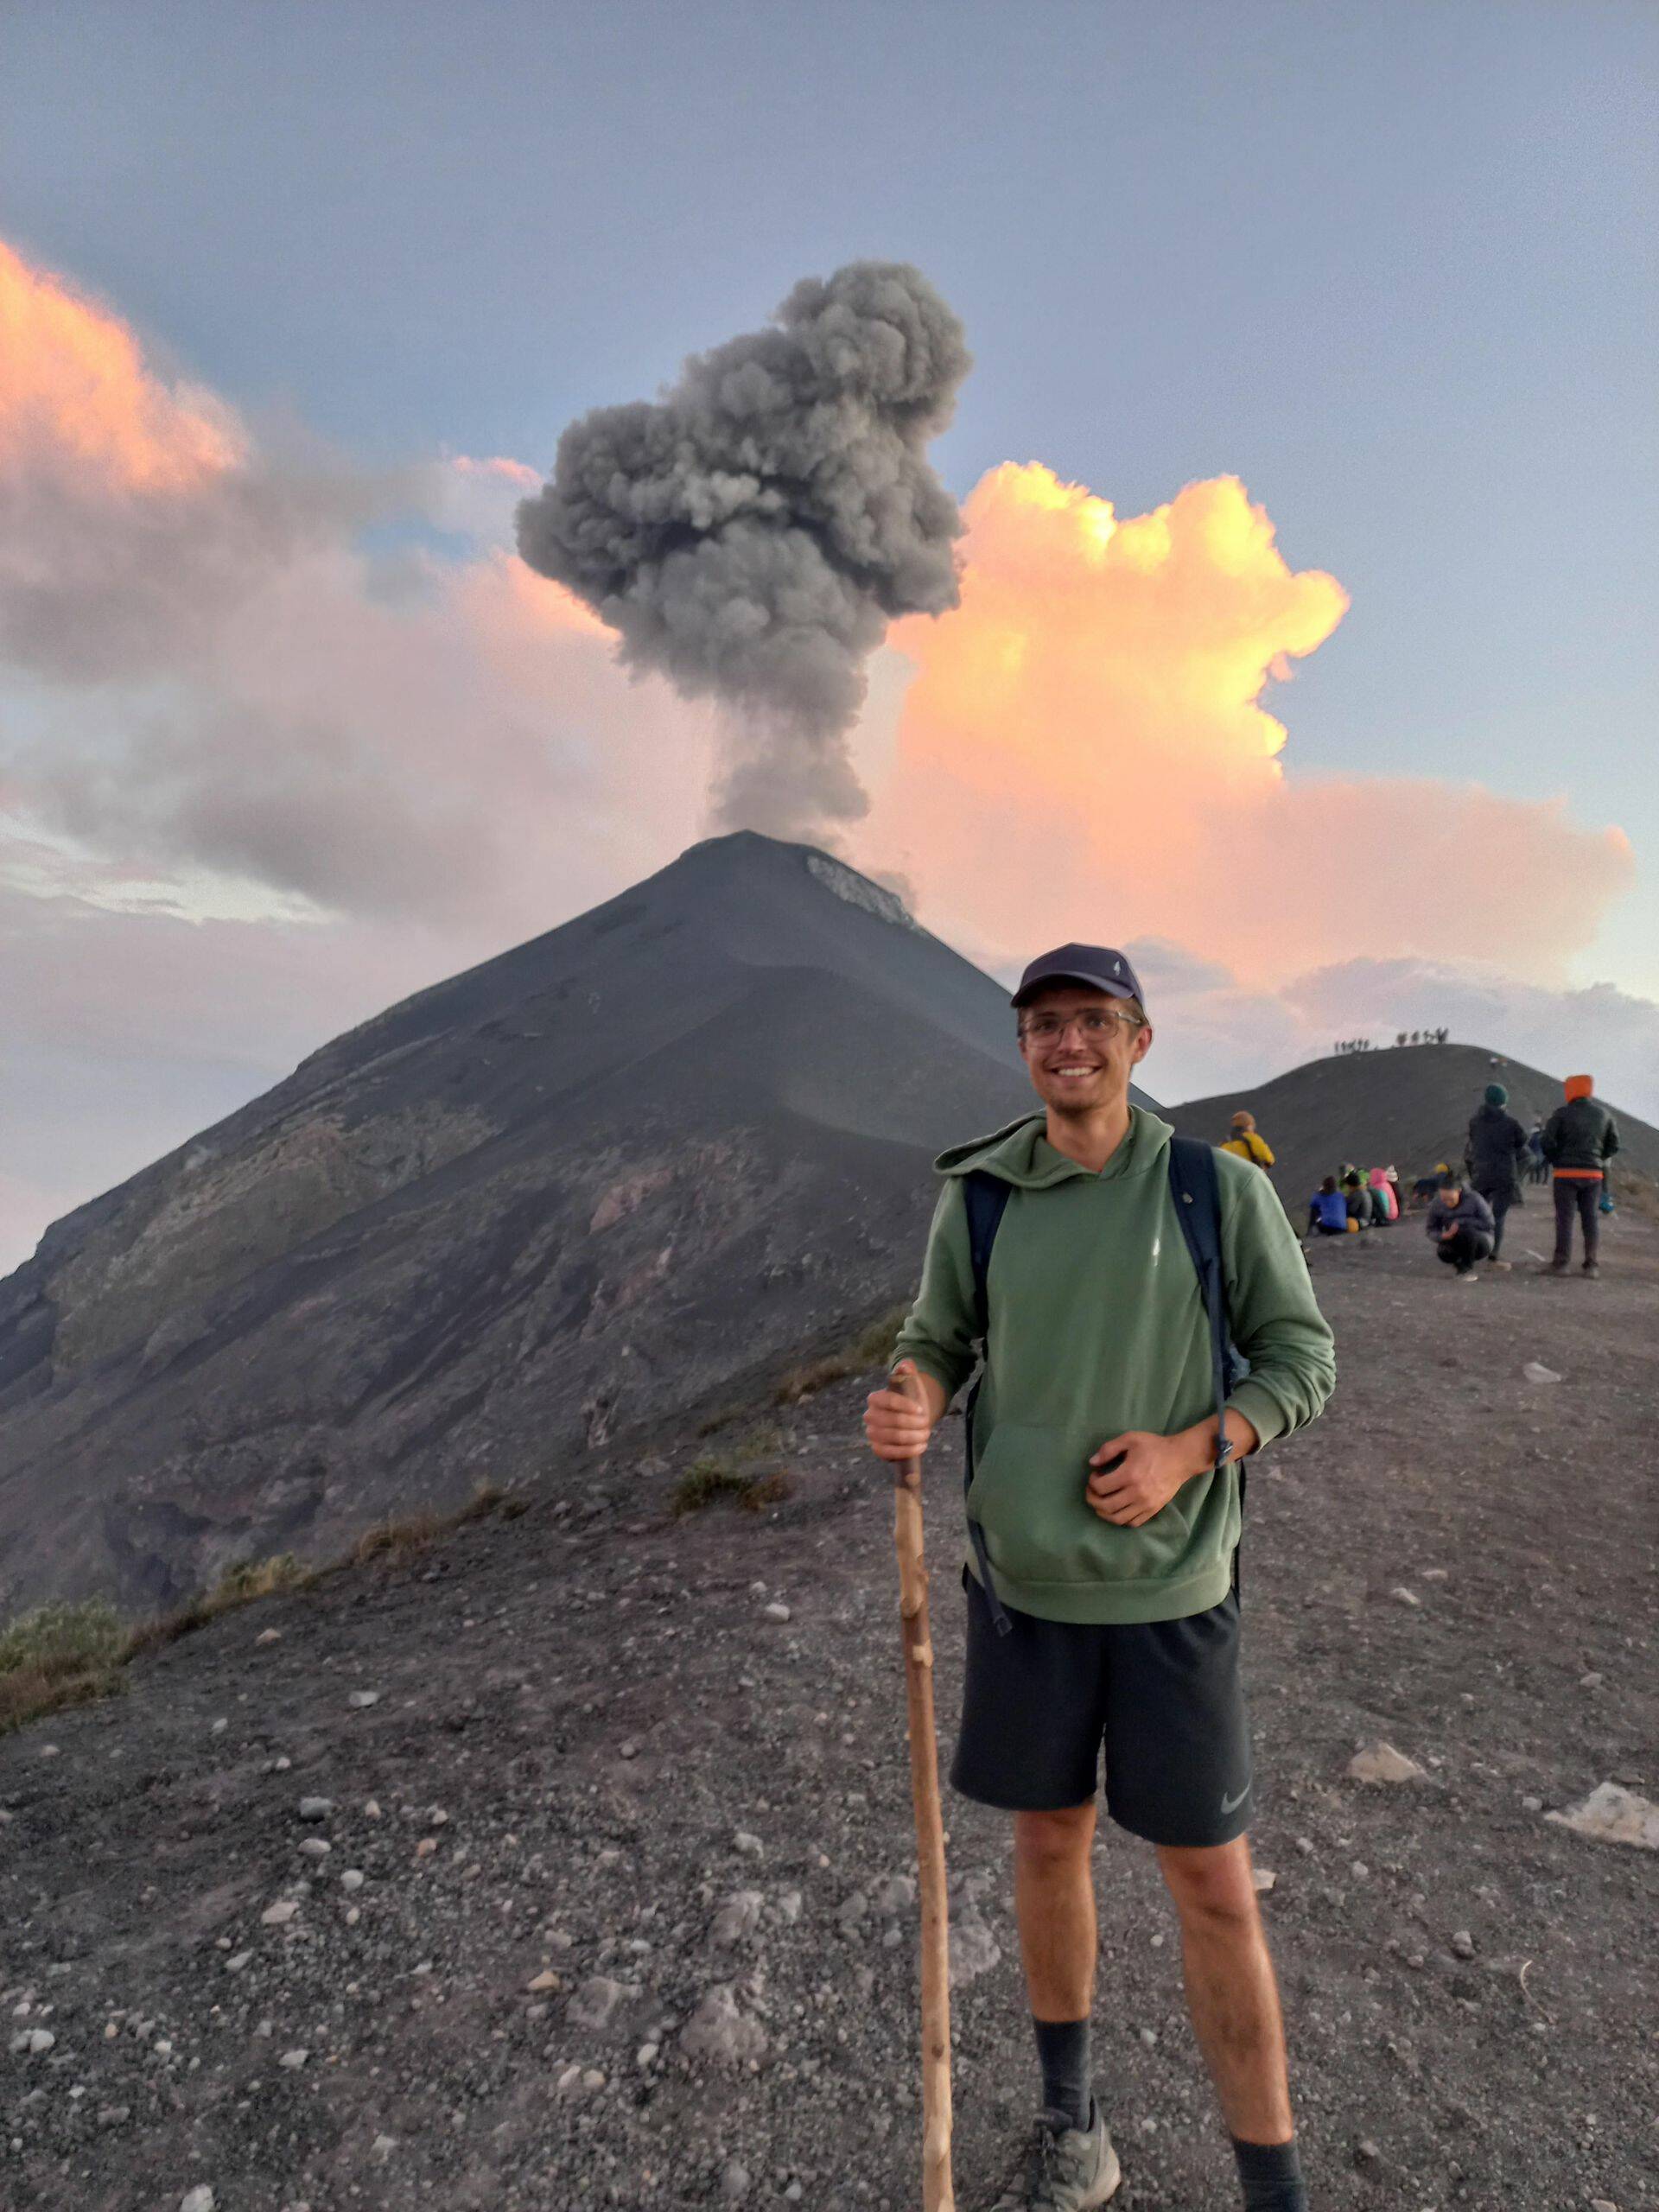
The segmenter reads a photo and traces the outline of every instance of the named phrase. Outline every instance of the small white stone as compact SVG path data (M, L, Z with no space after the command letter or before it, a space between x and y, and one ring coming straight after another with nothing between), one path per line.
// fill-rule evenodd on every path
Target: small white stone
M355 1709L365 1709L380 1702L381 1692L372 1690L359 1690L350 1693L347 1701L349 1706Z
M298 1811L300 1819L308 1821L317 1821L326 1819L334 1808L334 1801L321 1796L306 1796L299 1801Z
M193 2187L185 2193L180 2202L179 2212L214 2212L216 2202L214 2192L211 2186L202 2183Z
M344 1869L340 1877L341 1886L348 1891L355 1891L364 1885L365 1877L362 1871L353 1868Z
M1523 1365L1522 1371L1524 1377L1531 1382L1541 1384L1558 1383L1563 1379L1560 1374L1536 1361L1528 1361Z
M211 1726L210 1733L215 1735L221 1734L226 1731L229 1724L227 1718L221 1717L215 1719Z
M280 2066L291 2070L297 2070L307 2063L310 2053L303 2047L292 2049L282 2054L279 2061Z
M779 1600L766 1604L763 1610L764 1618L779 1624L788 1623L791 1618L791 1607Z
M261 1631L255 1640L256 1646L268 1646L282 1640L283 1631L270 1626Z
M333 1847L327 1840L319 1837L307 1837L299 1843L298 1849L302 1854L315 1859L321 1859L329 1856Z
M1405 1586L1395 1586L1389 1593L1396 1601L1411 1607L1420 1607L1422 1601L1415 1592Z
M275 1902L261 1914L262 1924L275 1926L287 1925L296 1916L300 1909L297 1900L286 1899Z
M1258 1866L1253 1870L1253 1885L1258 1895L1270 1892L1276 1885L1277 1876L1274 1872Z

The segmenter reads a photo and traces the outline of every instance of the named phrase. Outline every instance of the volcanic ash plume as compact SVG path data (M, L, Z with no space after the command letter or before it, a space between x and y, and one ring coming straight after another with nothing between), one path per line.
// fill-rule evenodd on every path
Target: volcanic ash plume
M863 815L868 804L848 757L847 734L865 698L864 664L895 615L943 613L958 601L952 547L962 526L956 505L925 460L926 442L946 425L969 359L960 322L916 270L903 264L861 263L797 285L767 327L692 358L662 400L597 409L563 432L550 481L518 508L518 550L532 568L570 588L620 633L626 664L666 675L683 696L716 700L728 726L728 762L717 798L721 822L792 837Z

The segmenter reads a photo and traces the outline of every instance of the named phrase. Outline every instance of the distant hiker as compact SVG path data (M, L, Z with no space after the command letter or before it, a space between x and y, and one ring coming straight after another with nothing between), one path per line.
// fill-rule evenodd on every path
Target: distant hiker
M1241 1109L1232 1114L1230 1137L1220 1148L1252 1162L1265 1172L1274 1166L1274 1156L1269 1146L1257 1131L1254 1117L1248 1110Z
M1349 1220L1346 1203L1334 1176L1327 1175L1310 1201L1308 1228L1310 1232L1327 1236L1344 1236L1348 1232Z
M1243 1495L1237 1460L1318 1416L1333 1388L1334 1354L1294 1234L1267 1177L1237 1156L1183 1139L1128 1098L1129 1077L1153 1042L1136 977L1121 952L1073 944L1033 962L1014 995L1020 1053L1044 1109L946 1153L918 1295L896 1348L927 1398L925 1411L893 1387L871 1394L864 1421L872 1450L888 1461L918 1453L983 1349L982 1383L968 1402L967 1679L952 1782L963 1796L1014 1813L1014 1894L1043 2088L1027 2167L997 2202L1002 2212L1068 2212L1103 2203L1117 2184L1118 2162L1091 2091L1090 2009L1097 1948L1091 1858L1103 1745L1109 1816L1154 1847L1181 1925L1189 2010L1232 2134L1245 2201L1261 2212L1305 2212L1279 2004L1245 1842L1254 1782L1239 1670L1239 1603L1235 1561ZM1250 1363L1243 1380L1219 1328Z
M1443 1173L1427 1217L1427 1234L1436 1244L1439 1259L1454 1267L1459 1280L1475 1281L1474 1263L1491 1255L1496 1229L1491 1211L1485 1199L1449 1169Z
M1599 1274L1599 1202L1605 1181L1606 1164L1620 1147L1613 1114L1593 1096L1593 1079L1588 1075L1576 1075L1566 1079L1564 1104L1555 1109L1542 1134L1542 1150L1554 1173L1556 1231L1550 1273L1563 1274L1570 1263L1574 1213L1581 1224L1585 1255L1581 1271L1592 1278Z
M1371 1191L1357 1169L1351 1166L1344 1170L1342 1188L1349 1217L1362 1233L1370 1228L1376 1217Z
M1505 1217L1511 1205L1524 1205L1519 1185L1527 1157L1527 1135L1520 1122L1507 1110L1508 1095L1505 1086L1493 1081L1485 1087L1483 1101L1469 1124L1464 1160L1472 1188L1487 1201L1494 1219L1492 1265L1507 1269L1510 1263L1500 1258Z
M1395 1193L1389 1179L1387 1171L1379 1166L1372 1169L1367 1179L1372 1196L1372 1224L1378 1227L1392 1225L1398 1217L1398 1204Z

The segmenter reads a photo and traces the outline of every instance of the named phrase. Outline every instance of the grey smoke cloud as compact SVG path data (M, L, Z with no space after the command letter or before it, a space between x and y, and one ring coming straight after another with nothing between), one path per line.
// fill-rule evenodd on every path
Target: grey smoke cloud
M846 738L866 696L865 664L897 615L943 613L958 602L953 545L962 528L957 506L925 459L928 442L947 425L970 359L958 319L916 269L902 264L858 263L795 286L766 328L736 337L688 362L661 399L596 409L564 430L550 480L518 507L518 550L529 566L571 589L620 634L625 664L664 674L684 696L713 698L724 711L728 756L716 803L721 822L793 837L862 816L868 804L850 762Z

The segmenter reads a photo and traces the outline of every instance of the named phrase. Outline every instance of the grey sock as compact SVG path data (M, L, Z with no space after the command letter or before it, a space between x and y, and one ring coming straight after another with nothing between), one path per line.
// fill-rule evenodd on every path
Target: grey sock
M1268 2146L1232 2139L1245 2212L1307 2212L1307 2202L1296 2140Z
M1043 2080L1044 2108L1064 2113L1071 2127L1081 2130L1090 2126L1091 2112L1091 2024L1089 2018L1072 2022L1053 2023L1033 2019Z

